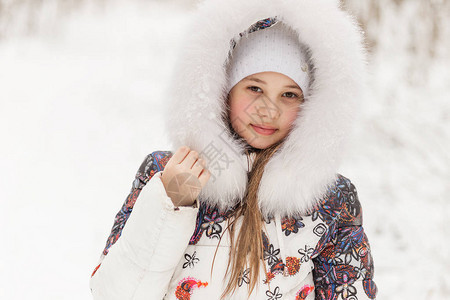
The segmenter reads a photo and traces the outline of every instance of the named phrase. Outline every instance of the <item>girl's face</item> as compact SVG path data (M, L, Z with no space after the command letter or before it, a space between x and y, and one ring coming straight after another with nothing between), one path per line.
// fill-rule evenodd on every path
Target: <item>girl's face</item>
M264 149L272 145L286 137L290 131L300 109L300 105L303 100L303 94L301 88L290 78L280 73L272 72L261 72L246 77L236 84L231 90L228 97L230 111L229 116L231 124L236 133L246 140L248 144L255 148Z

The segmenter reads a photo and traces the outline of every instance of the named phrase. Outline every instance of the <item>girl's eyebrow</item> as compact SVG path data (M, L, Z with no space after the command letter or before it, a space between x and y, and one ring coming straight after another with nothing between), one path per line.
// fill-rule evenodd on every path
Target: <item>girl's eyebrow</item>
M245 79L247 80L254 81L259 83L266 84L266 82L257 78L251 77ZM288 85L284 86L287 88L291 88L301 90L298 86L294 85Z
M247 78L244 79L248 80L253 81L260 83L266 84L266 82L257 78L251 77Z
M301 90L298 86L293 85L289 85L284 87L291 88Z

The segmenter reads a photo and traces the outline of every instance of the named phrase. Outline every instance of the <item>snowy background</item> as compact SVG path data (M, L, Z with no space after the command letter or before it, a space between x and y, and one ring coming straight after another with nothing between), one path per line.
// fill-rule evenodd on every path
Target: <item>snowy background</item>
M3 238L0 248L0 299L90 299L89 279L103 248L116 214L129 191L136 171L146 155L156 150L167 150L169 145L160 125L167 79L180 46L178 38L194 7L195 1L83 0L0 0L0 200L3 211L0 226ZM450 299L450 199L450 71L450 0L347 0L345 8L357 15L366 32L370 55L371 87L355 135L355 145L339 171L355 183L364 209L364 226L371 244L375 263L375 278L379 288L379 299Z

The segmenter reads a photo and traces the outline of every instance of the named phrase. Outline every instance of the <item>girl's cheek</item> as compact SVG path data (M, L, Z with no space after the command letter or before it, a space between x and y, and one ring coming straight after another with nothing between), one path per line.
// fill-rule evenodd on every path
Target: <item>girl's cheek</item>
M284 122L287 125L291 125L296 119L298 115L299 110L300 110L299 106L294 105L290 105L283 108L282 109L282 114Z
M292 113L290 117L290 124L288 125L292 125L296 120L298 115L298 113L300 109L298 107L296 110L292 111Z
M232 106L232 110L234 107L235 113L240 115L243 114L247 114L251 113L249 112L252 108L252 104L254 103L253 99L252 99L248 97L243 97L239 99L237 100L239 101L235 101L234 105Z

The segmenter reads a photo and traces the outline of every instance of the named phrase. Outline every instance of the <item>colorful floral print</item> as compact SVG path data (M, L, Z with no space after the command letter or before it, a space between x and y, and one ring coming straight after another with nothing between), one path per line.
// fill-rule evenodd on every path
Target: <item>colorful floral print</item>
M377 294L377 287L374 281L372 280L363 280L363 287L366 294L367 295L373 295L373 298L371 299L375 299L375 295Z
M208 284L208 282L202 282L192 277L186 277L188 278L183 278L179 283L176 289L175 294L176 298L180 300L190 300L190 298L192 294L194 289L197 288L206 287Z
M269 270L266 274L266 278L263 281L264 284L266 284L273 280L277 274L282 274L284 270L285 266L283 262L280 260L275 263L271 265Z
M268 283L275 278L276 275L280 274L284 274L286 271L286 275L293 276L299 272L301 264L300 259L295 257L286 257L286 264L284 264L281 260L275 261L277 262L271 265L270 266L270 270L266 273L266 277L263 281L264 285Z
M97 267L96 266L93 272L92 271L91 277L94 276L94 275L99 268L101 264L98 264Z
M204 217L204 221L205 221L201 226L202 230L206 230L206 233L207 237L213 237L220 238L220 233L222 232L222 228L220 224L220 223L224 221L224 217L219 215L217 211L213 211L215 212L211 215L205 215Z
M136 173L131 189L121 209L116 215L110 235L107 240L106 245L103 251L103 255L107 254L111 246L118 240L127 221L132 211L134 205L142 189L149 180L159 171L163 170L166 164L173 154L169 151L155 151L147 156Z
M287 273L292 276L293 275L294 275L299 272L301 260L295 257L287 257L286 260L286 266L288 271Z
M352 285L355 281L355 279L354 278L350 278L347 274L343 274L343 278L342 283L341 285L337 286L335 290L337 294L342 296L343 299L347 299L349 296L353 296L356 295L357 292L356 288Z
M274 279L275 275L272 271L270 271L266 273L266 277L263 281L264 284L270 283L270 281Z
M278 22L276 17L272 18L268 18L261 20L250 26L250 28L246 31L249 33L250 33L263 29L268 28L277 23Z
M233 208L224 213L220 212L217 208L213 208L206 205L206 203L201 203L199 209L197 216L196 225L194 232L189 242L190 245L194 245L198 243L204 231L206 231L206 236L210 238L220 238L223 229L221 223L228 219L231 214L234 210Z
M259 30L265 29L270 27L278 22L276 17L272 17L274 18L267 18L259 21L250 26L248 29L240 33L239 34L240 37L244 37L243 36ZM231 46L230 50L234 49L237 44L236 40L233 38L230 42Z
M275 277L275 275L283 272L285 266L281 259L276 256L279 255L280 251L279 249L274 249L274 248L273 244L270 244L267 236L264 231L262 231L262 235L264 255L264 259L267 260L268 265L269 269L266 273L266 277L263 281L263 283L267 284L268 283Z
M270 244L266 234L262 230L262 234L264 253L264 258L267 262L270 270L266 273L266 277L263 281L263 283L267 284L278 274L283 274L284 271L286 274L292 276L298 273L300 268L301 263L301 259L294 257L286 257L286 264L283 263L281 259L277 256L280 252L280 249L275 249L273 245L274 244Z
M356 281L360 282L367 297L374 300L378 289L373 281L373 263L369 243L362 227L362 212L354 185L345 176L339 175L336 186L331 189L318 210L321 217L328 225L328 230L323 234L316 247L312 256L315 267L313 273L316 285L316 299L331 299L357 297Z
M298 233L299 229L305 227L304 223L301 221L304 220L300 217L296 217L298 218L283 218L281 222L282 224L282 231L285 232L285 235L288 236L292 233Z
M309 285L305 285L297 292L295 300L302 300L306 299L307 296L314 290L314 286Z

